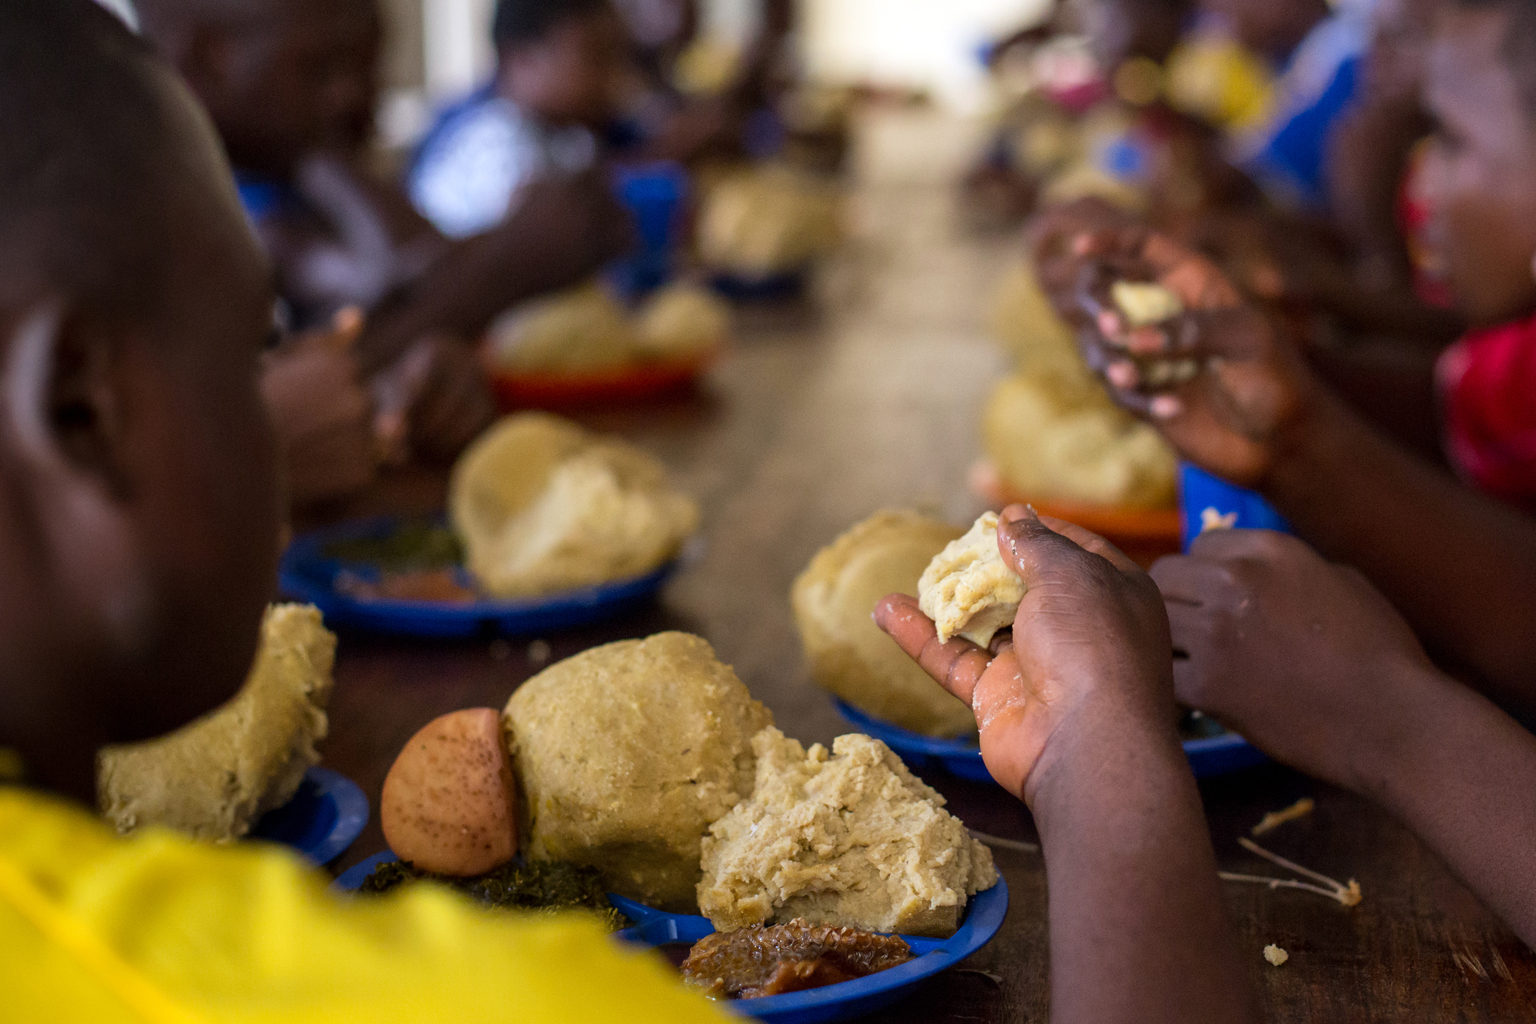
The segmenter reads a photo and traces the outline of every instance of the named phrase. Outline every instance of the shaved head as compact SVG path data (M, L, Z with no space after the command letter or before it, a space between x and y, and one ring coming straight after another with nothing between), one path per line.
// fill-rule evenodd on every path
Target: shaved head
M115 309L139 308L154 301L162 285L154 200L175 173L177 147L168 144L185 130L185 115L167 101L175 83L146 46L114 16L88 0L6 0L0 7L0 182L0 297L16 298L15 290L62 286L94 303Z
M213 128L177 75L113 15L90 0L0 0L0 693L0 744L20 751L35 782L89 798L96 748L165 732L210 709L234 692L250 663L262 607L272 590L278 515L275 448L256 382L260 355L273 323L270 270L243 215Z

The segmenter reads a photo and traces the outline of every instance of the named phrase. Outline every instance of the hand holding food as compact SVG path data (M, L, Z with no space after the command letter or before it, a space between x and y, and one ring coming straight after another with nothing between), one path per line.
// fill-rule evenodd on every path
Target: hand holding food
M265 360L260 387L276 428L284 457L290 501L301 506L361 491L374 477L376 470L372 400L360 381L356 361L349 349L360 319L332 333L309 335L270 354Z
M891 595L876 612L880 625L940 683L971 706L979 723L982 756L997 782L1026 801L1058 752L1091 749L1094 744L1112 743L1128 729L1165 731L1174 743L1171 659L1166 615L1152 580L1110 544L1080 528L1055 520L1042 520L1031 511L1015 505L1004 511L996 535L1003 561L1025 588L1014 620L1012 640L1002 643L996 655L964 639L941 641L933 622L910 596Z
M1217 530L1199 537L1188 556L1163 559L1152 572L1166 600L1175 651L1185 655L1173 663L1179 700L1221 721L1279 760L1324 779L1359 790L1371 782L1371 765L1389 739L1382 731L1392 719L1388 712L1424 697L1399 691L1402 681L1425 678L1431 666L1416 637L1394 609L1355 570L1331 564L1298 539L1269 531Z
M1290 432L1300 429L1317 389L1301 358L1266 315L1240 301L1236 291L1214 265L1170 239L1141 227L1082 234L1075 243L1086 282L1111 273L1131 308L1095 300L1091 289L1079 293L1079 322L1091 328L1086 341L1090 363L1102 372L1119 403L1151 418L1161 432L1186 458L1239 485L1258 485L1273 468L1277 452ZM1171 318L1146 324L1143 314L1171 312L1175 307L1165 291L1185 310Z
M1025 593L1025 585L1016 572L1004 562L999 552L997 514L989 512L982 514L965 535L953 541L933 559L919 580L918 593L920 610L932 619L941 645L958 636L985 650L999 630L1011 627Z
M376 407L375 434L381 456L387 461L402 461L413 454L440 461L453 458L495 419L496 406L484 371L471 348L445 335L420 338L402 356L370 381Z
M383 786L380 807L381 826L392 851L415 868L434 874L462 877L481 875L513 859L517 852L516 799L512 770L502 733L500 714L492 708L464 709L437 718L414 735L394 762Z

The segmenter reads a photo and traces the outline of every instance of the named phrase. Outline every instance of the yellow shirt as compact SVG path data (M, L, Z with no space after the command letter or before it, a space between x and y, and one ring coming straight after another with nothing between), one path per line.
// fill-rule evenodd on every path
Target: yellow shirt
M655 954L627 951L595 922L580 915L518 915L480 910L445 890L426 886L375 900L340 898L327 891L325 878L282 849L253 843L211 847L157 829L123 840L82 809L25 790L0 788L0 1017L6 1021L181 1024L212 1022L328 1022L490 1024L494 1022L717 1022L726 1018L707 1001L685 990Z

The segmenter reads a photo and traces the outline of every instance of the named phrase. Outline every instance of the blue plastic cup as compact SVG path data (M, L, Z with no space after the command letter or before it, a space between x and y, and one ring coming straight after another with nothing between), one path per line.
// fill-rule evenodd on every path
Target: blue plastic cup
M615 175L615 190L620 200L630 211L637 225L639 241L636 251L609 267L609 278L621 293L631 297L643 295L663 285L672 277L677 255L683 245L684 209L689 193L689 174L681 165L669 161L621 167Z

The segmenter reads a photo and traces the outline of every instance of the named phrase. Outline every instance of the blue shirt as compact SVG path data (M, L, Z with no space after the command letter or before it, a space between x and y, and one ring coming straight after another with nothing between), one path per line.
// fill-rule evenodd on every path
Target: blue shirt
M1279 81L1273 116L1264 125L1241 136L1237 143L1237 161L1273 198L1294 205L1316 208L1326 206L1326 159L1329 134L1355 98L1362 62L1369 48L1371 0L1341 3L1336 13L1320 22L1293 52Z
M596 139L582 127L549 128L487 86L444 110L420 146L408 175L408 190L415 208L448 237L461 238L483 232L497 225L512 210L517 193L530 182L554 173L575 173L590 167L596 156Z

